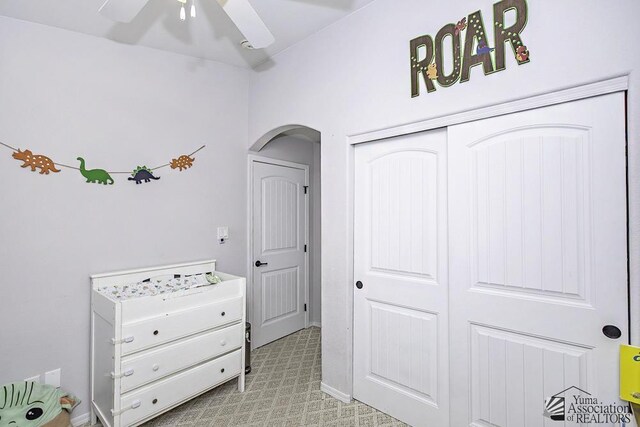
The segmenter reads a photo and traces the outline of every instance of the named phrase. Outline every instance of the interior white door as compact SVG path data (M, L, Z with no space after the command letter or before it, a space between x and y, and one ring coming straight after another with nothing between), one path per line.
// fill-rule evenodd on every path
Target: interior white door
M446 130L434 131L406 136L384 141L356 146L354 272L357 284L354 288L354 398L370 405L414 426L447 426L449 414L448 366L447 267L447 213Z
M625 124L624 96L620 93L454 126L449 129L449 179L451 366L451 426L551 426L559 424L544 416L544 401L570 387L576 386L607 404L618 401L618 345L628 340ZM622 337L613 340L602 333L605 325L618 327ZM577 389L558 395L573 403Z
M253 161L253 211L252 215L253 229L253 306L252 341L255 348L307 327L305 310L307 294L307 283L305 243L307 222L305 197L306 171L302 169Z

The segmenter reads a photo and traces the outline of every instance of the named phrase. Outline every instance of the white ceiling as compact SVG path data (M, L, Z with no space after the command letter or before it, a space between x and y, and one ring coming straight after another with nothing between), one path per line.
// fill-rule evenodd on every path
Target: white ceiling
M98 9L105 0L0 0L0 15L39 23L106 38L123 43L139 45L227 63L233 65L250 68L266 61L272 56L373 1L369 0L251 0L252 4L276 38L275 43L267 49L250 51L239 46L243 37L215 0L196 0L198 18L179 21L180 4L175 0L150 0L137 17L129 24L115 23L99 14Z

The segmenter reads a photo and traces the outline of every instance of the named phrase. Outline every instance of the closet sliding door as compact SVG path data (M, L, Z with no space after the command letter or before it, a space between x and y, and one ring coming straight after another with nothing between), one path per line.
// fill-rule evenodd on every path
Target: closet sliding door
M409 135L356 147L354 250L354 397L414 426L545 426L561 420L575 398L591 398L607 404L618 402L618 346L628 341L625 94L619 93L454 126L447 129ZM576 425L568 418L563 425Z
M547 416L564 412L559 403L563 396L569 404L578 396L596 398L605 403L618 402L618 346L628 340L625 123L624 95L619 93L465 124L449 128L449 263L451 346L451 426L543 426L553 422L543 414L546 406Z
M436 130L363 145L356 147L355 227L354 342L354 398L370 405L414 426L449 426L449 391L447 243L446 130Z

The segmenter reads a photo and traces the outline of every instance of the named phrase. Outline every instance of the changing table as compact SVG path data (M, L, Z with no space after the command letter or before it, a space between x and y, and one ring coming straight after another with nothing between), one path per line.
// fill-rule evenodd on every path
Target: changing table
M215 271L215 260L205 261L91 276L92 289L91 304L91 419L93 423L99 418L105 427L126 427L139 425L199 395L230 380L237 378L239 391L244 391L244 348L246 293L246 279ZM212 285L206 278L207 272L210 280L213 275L222 280Z

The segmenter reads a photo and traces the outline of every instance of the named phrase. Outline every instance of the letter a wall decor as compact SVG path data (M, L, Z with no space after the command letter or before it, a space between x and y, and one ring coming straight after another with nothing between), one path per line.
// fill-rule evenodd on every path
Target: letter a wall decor
M436 83L442 87L448 87L458 82L463 83L469 81L471 69L476 66L480 66L486 75L506 69L506 43L510 46L518 66L530 62L529 50L520 37L526 25L528 18L528 6L526 0L503 0L493 4L493 38L489 37L481 10L473 12L454 23L445 24L434 36L423 35L410 40L411 90L412 97L419 97L422 80L428 93L436 91ZM453 63L448 65L452 72L445 74L445 60L444 43L446 38L451 38L451 55ZM507 28L505 22L508 11L515 14L515 22Z

